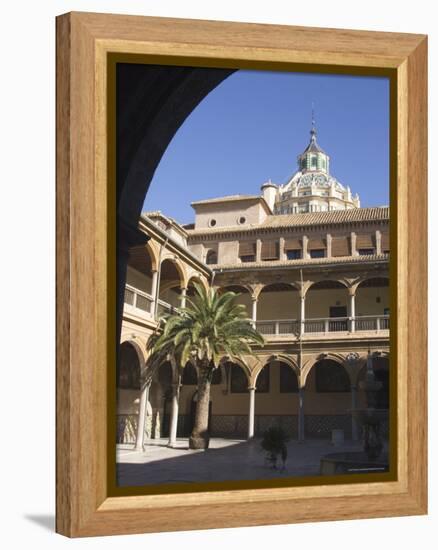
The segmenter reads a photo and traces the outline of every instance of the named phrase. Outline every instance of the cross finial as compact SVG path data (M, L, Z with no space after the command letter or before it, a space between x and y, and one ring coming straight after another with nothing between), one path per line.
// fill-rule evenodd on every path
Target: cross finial
M312 100L311 122L311 133L312 139L314 139L316 135L315 118L314 102Z

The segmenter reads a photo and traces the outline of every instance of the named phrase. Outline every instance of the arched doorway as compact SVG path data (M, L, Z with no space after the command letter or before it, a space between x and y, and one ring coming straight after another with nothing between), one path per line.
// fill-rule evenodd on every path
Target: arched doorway
M141 367L137 351L132 343L127 342L123 342L120 347L120 353L117 365L117 443L135 443L136 439L141 385Z
M342 429L347 438L352 438L351 407L351 382L347 371L340 362L331 358L321 358L314 363L307 375L305 383L305 395L304 404L305 424L304 428L306 437L315 439L330 438L333 429Z

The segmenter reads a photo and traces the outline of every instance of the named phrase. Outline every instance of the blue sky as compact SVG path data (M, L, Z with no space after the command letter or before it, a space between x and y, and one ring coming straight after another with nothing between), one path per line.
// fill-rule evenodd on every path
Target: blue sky
M345 185L349 185L353 193L359 192L362 206L377 206L389 204L389 80L384 78L272 72L264 71L238 71L229 77L208 95L186 120L175 135L156 170L144 203L144 210L159 210L183 223L193 222L194 212L190 205L192 201L230 194L258 194L263 183L269 179L276 183L283 183L297 170L296 157L306 148L310 135L312 102L314 103L318 143L331 157L330 173Z

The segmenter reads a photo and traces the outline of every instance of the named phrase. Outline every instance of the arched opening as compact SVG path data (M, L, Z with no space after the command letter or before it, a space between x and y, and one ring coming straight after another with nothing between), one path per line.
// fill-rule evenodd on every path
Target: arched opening
M337 361L329 358L317 360L310 370L306 378L304 407L305 419L305 433L308 438L330 438L333 429L342 429L347 438L351 438L352 434L351 415L351 384L349 376L343 365Z
M317 282L311 285L306 294L305 303L305 333L320 333L348 331L348 294L346 286L339 281L331 280L327 280Z
M298 431L298 380L296 372L290 364L280 360L270 360L262 369L259 373L256 380L255 404L254 435L257 437L262 437L264 432L269 428L273 426L278 426L283 428L289 437L297 437Z
M181 304L181 298L182 278L181 273L177 266L176 262L166 259L161 263L161 267L159 283L159 290L158 294L159 298L158 305L158 314L161 314L175 311Z
M257 302L257 321L256 326L260 333L264 335L274 335L297 334L299 330L299 314L300 300L298 291L293 285L282 283L273 283L275 284L266 285L259 294Z
M138 354L134 346L128 342L121 343L119 359L117 362L117 443L135 443L139 409L139 404L141 385L141 368Z
M355 323L356 331L389 329L389 309L390 305L389 284L389 279L385 277L376 277L367 279L360 283L356 291L355 303L356 319Z
M229 285L220 288L219 291L221 293L226 291L230 291L236 293L237 295L235 299L235 303L244 305L246 309L248 318L251 318L252 314L252 303L251 296L249 291L246 287L238 285Z
M141 246L133 247L130 252L126 275L126 283L124 295L124 304L125 312L133 312L138 314L145 313L149 314L154 313L151 311L153 302L152 291L152 274L153 258L149 246Z
M227 69L185 67L118 63L116 71L117 122L116 127L117 170L116 179L117 240L118 244L117 273L117 327L116 342L120 341L128 252L133 246L146 242L147 238L137 227L146 194L153 176L162 157L173 137L186 118L214 88L235 71Z

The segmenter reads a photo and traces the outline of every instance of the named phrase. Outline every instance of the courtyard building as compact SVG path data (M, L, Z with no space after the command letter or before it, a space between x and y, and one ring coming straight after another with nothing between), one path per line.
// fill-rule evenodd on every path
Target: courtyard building
M389 207L383 206L361 208L359 197L330 173L330 157L318 145L316 130L312 124L310 142L298 159L298 169L284 184L264 183L259 194L218 197L193 202L194 223L182 225L162 212L143 212L138 226L149 238L148 244L131 249L127 272L120 352L118 366L117 443L130 443L140 450L148 439L168 438L171 447L178 437L188 437L193 426L197 395L197 371L189 362L183 369L169 361L162 364L156 372L148 373L146 344L164 311L177 311L194 292L194 283L239 293L237 301L246 307L248 317L265 339L265 346L254 348L254 354L239 362L224 356L212 380L209 426L212 437L248 439L259 436L271 425L280 425L296 440L332 438L333 430L341 430L345 439L358 440L361 435L354 411L366 407L366 399L361 386L368 365L382 385L376 400L378 408L389 409L389 335L390 321L389 272ZM383 429L387 436L388 421Z

